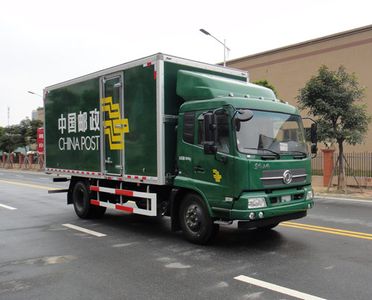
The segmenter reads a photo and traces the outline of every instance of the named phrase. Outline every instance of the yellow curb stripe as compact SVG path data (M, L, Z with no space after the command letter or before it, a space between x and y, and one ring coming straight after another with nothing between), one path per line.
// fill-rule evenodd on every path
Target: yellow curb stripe
M328 233L330 234L343 236L356 238L361 239L372 240L372 237L365 236L357 234L359 233L357 232L354 233L356 234L342 233L337 231L320 229L308 227L299 226L282 223L281 226L290 228L294 228L312 231L324 233Z
M291 222L285 222L281 223L284 224L298 226L309 228L320 229L324 230L328 230L336 232L344 233L349 234L355 234L370 237L372 237L372 234L368 233L351 231L347 230L340 229L327 227L313 225L301 223Z
M38 189L51 190L58 190L58 188L54 188L46 186L31 184L27 183L23 183L14 181L0 180L0 183L4 183L16 185L21 186L34 188Z

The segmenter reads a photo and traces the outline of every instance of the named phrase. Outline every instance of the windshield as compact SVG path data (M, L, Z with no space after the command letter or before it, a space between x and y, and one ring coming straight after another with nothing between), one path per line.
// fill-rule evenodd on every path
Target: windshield
M307 155L307 149L301 117L297 115L293 115L282 113L262 111L253 111L253 117L250 121L241 122L240 129L236 133L238 150L243 153L252 154L257 154L280 155L284 154L303 155Z

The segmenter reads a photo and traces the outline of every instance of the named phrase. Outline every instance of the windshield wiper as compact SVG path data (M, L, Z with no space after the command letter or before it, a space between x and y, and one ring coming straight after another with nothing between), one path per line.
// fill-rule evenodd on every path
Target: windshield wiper
M303 156L304 157L308 156L307 155L307 153L302 151L292 150L294 151L288 151L280 153L286 155L288 155L297 153Z
M243 149L254 150L264 150L272 153L278 158L280 158L280 154L279 153L267 148L245 148Z

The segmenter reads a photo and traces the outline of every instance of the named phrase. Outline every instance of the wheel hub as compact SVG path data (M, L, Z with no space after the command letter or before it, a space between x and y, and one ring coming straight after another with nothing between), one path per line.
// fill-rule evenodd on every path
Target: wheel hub
M197 231L199 230L201 226L200 217L200 213L197 206L190 206L187 210L185 216L185 220L188 227L193 231Z

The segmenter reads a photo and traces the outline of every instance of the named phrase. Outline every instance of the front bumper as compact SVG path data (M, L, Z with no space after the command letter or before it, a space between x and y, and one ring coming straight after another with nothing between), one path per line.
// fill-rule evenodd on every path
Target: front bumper
M307 211L303 211L299 212L288 214L283 215L269 218L261 219L251 221L243 220L236 221L237 223L237 227L240 229L246 229L263 227L282 222L290 220L298 219L306 216L307 215Z
M296 203L288 203L280 205L261 208L241 210L237 209L232 209L230 213L230 218L233 220L248 220L252 221L256 219L263 219L270 218L282 215L292 214L297 212L306 211L314 206L313 200L297 200Z
M308 194L312 195L312 189L310 185L299 188L293 188L277 190L273 190L269 194L264 191L244 192L233 204L232 209L224 209L223 211L217 208L216 210L212 209L215 214L223 220L236 221L245 221L258 223L264 220L272 220L268 223L275 223L274 218L279 222L287 220L294 219L306 216L306 211L314 206L314 202L312 197L308 198ZM248 208L248 198L264 198L266 203L266 207L256 208Z

